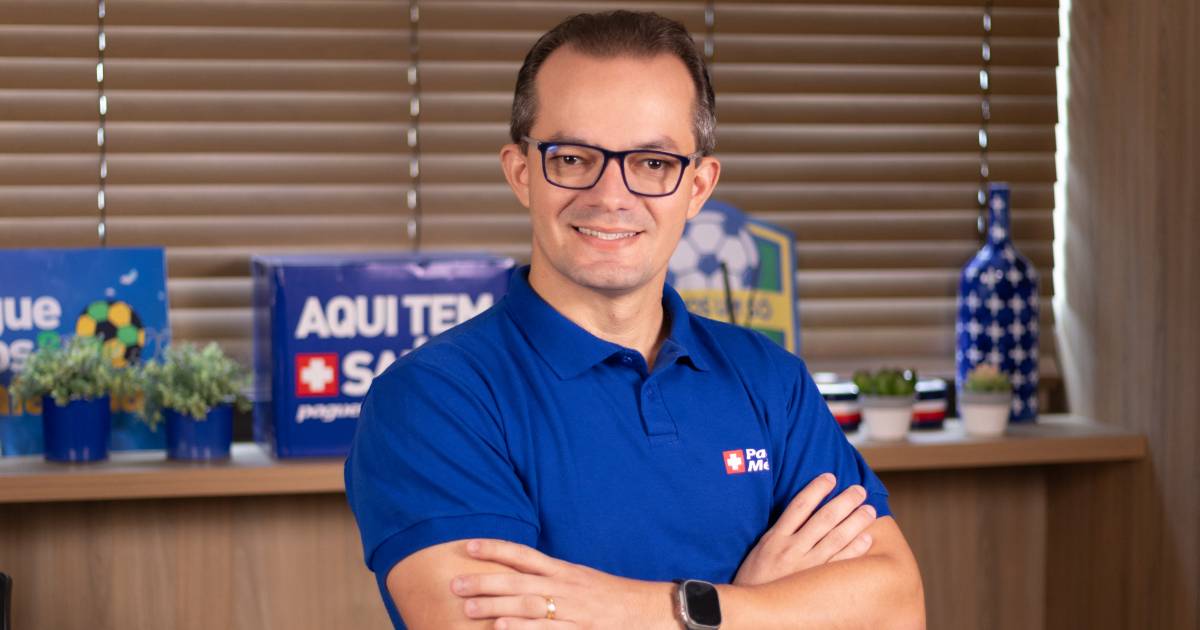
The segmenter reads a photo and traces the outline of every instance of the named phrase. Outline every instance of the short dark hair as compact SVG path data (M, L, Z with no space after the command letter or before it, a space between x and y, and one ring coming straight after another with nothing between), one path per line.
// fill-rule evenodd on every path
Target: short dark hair
M579 14L568 18L540 37L527 54L517 77L510 124L510 135L514 143L523 144L523 137L528 136L536 113L535 77L544 62L557 48L567 45L584 54L602 57L611 57L620 55L653 56L660 54L673 54L684 63L696 88L696 99L693 109L695 139L698 151L708 156L715 150L715 98L706 64L686 28L678 22L655 13L617 10L608 12Z

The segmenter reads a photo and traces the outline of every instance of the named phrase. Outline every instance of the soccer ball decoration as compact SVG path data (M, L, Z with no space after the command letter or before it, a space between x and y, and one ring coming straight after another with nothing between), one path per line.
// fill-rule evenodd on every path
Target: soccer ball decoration
M739 212L726 212L707 207L686 224L682 237L669 263L667 283L678 288L723 290L725 286L721 266L724 261L729 274L730 290L735 291L754 288L759 262L759 254L753 238L748 229L746 216Z
M141 319L127 302L113 300L98 300L91 303L77 318L75 332L77 337L95 337L101 340L104 354L112 360L114 366L120 368L137 362L145 345L146 335Z
M1009 215L1009 188L1003 184L992 184L989 189L989 229L987 242L963 269L958 292L956 333L957 339L956 363L959 392L970 370L982 363L991 364L1007 374L1013 386L1010 421L1035 421L1038 411L1037 397L1039 325L1038 274L1030 261L1016 250L1011 241Z

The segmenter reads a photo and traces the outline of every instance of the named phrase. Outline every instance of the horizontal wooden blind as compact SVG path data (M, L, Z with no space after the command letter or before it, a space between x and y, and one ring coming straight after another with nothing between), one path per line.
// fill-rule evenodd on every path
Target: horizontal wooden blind
M242 359L250 356L249 257L258 252L407 251L409 170L408 1L109 0L107 24L109 244L167 246L173 328L178 339L218 340ZM952 374L957 272L976 248L978 73L982 8L968 0L878 1L870 3L716 2L712 75L718 98L718 152L725 169L715 197L796 232L804 354L814 369L841 370L884 363L914 365L929 373ZM651 9L681 20L704 41L704 2L609 2L424 0L420 20L422 244L428 249L479 249L528 258L529 220L502 180L496 151L506 140L512 90L520 60L540 33L575 12L615 8ZM0 0L0 247L95 245L95 2L71 0ZM1044 296L1051 295L1057 1L1001 0L993 11L991 177L1013 185L1013 236L1042 272ZM1045 307L1042 351L1045 375L1057 374L1053 317Z

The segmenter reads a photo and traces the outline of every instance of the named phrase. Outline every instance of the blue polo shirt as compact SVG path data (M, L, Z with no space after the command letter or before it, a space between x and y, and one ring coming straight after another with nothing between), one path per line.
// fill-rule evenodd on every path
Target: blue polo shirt
M835 473L839 491L860 483L880 516L890 514L886 489L843 435L801 360L758 333L690 314L676 291L665 286L662 300L670 331L651 372L638 352L595 337L554 310L529 285L527 267L514 272L508 294L492 308L403 357L375 379L362 407L357 432L344 472L348 500L360 527L366 562L375 575L395 627L405 628L384 585L388 570L411 553L439 543L477 537L504 539L534 547L549 555L625 577L650 580L697 578L717 583L730 583L744 558L797 492L822 472Z

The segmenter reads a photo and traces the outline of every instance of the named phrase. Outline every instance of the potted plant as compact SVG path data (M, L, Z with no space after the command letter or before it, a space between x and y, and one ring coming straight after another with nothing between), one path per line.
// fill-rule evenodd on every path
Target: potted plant
M918 378L915 370L904 370L893 368L885 368L874 372L862 371L855 373L853 380L859 391L862 419L868 434L872 439L883 440L899 440L906 437L912 422L916 386Z
M244 411L250 409L250 402L243 392L249 382L248 373L234 361L225 355L216 343L210 343L202 349L193 344L185 343L167 347L160 360L147 361L141 368L139 381L144 391L143 414L152 427L165 420L166 428L166 451L169 459L186 460L210 460L227 459L230 455L233 410L235 406Z
M961 386L958 399L960 412L966 432L970 435L984 437L993 437L1001 435L1004 431L1010 416L1013 392L1011 383L1007 375L991 364L980 364L970 371Z
M109 357L105 356L101 342L96 337L70 337L65 344L55 337L30 355L24 369L13 382L12 391L17 398L26 401L42 400L44 455L47 460L67 462L89 462L105 460L108 456L112 422L111 397L128 395L135 383L129 370L116 368Z

